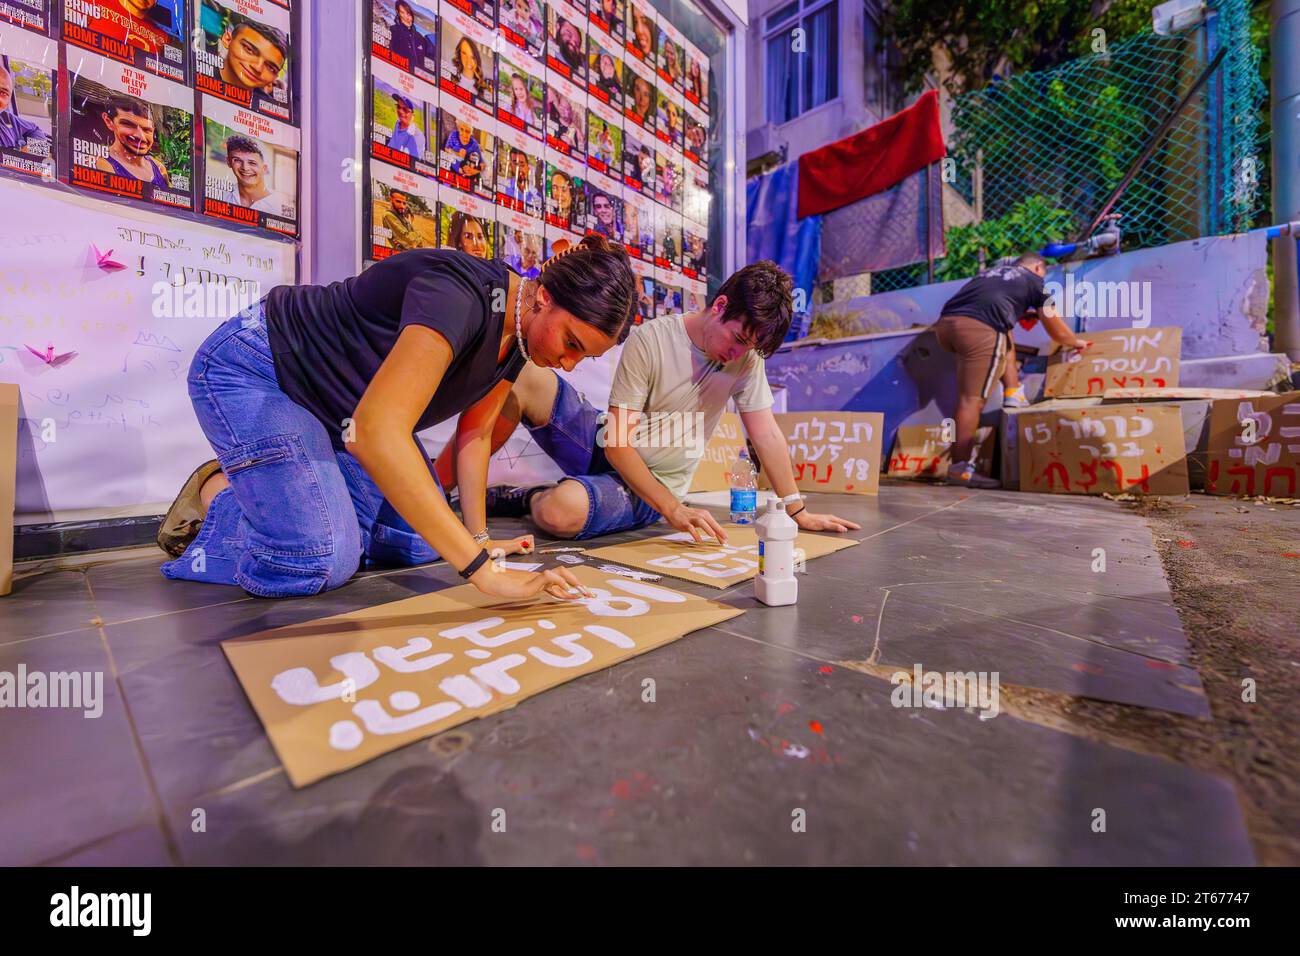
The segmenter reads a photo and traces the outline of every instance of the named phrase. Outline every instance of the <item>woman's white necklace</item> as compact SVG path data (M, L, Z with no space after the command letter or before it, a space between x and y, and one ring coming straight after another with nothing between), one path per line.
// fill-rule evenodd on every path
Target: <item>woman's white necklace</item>
M520 277L516 301L516 326L515 330L518 349L526 364L530 359L529 355L525 347L522 332L522 300L524 288L526 280L522 277Z

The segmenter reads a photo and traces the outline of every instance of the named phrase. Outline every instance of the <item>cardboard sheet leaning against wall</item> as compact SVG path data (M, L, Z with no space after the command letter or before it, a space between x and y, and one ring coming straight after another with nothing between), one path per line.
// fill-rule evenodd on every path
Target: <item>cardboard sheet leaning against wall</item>
M742 611L660 585L626 579L582 566L571 569L595 597L572 602L548 599L527 603L502 603L468 585L225 641L222 646L294 786L299 788L469 720L508 709L537 693L671 642L691 632L740 615Z
M946 478L951 461L950 449L952 442L943 440L945 429L942 425L907 425L898 427L894 449L889 462L887 476L893 478ZM977 429L975 436L975 467L980 474L991 475L994 446L994 427L984 426Z
M722 589L754 578L758 572L759 554L757 533L755 528L724 524L729 543L721 545L709 539L701 543L695 543L687 532L681 532L588 550L586 556ZM800 532L796 540L796 570L800 558L806 561L857 545L859 541L848 538Z
M1018 417L1020 491L1084 494L1139 494L1176 495L1189 493L1188 472L1180 408L1168 406L1125 405L1070 409L1039 413L1021 413Z
M1294 498L1300 485L1300 390L1289 393L1256 398L1220 400L1213 403L1210 415L1206 491L1211 494L1251 496L1258 495Z
M800 492L839 493L873 495L878 493L882 451L883 413L873 412L828 411L824 412L791 412L775 416L787 440L797 488ZM771 489L766 470L760 477L760 488Z
M714 433L706 446L700 462L693 477L689 492L701 492L725 490L729 488L730 475L729 468L739 451L745 447L745 435L739 415L727 411L722 416Z
M1083 351L1056 348L1049 359L1044 384L1044 397L1072 397L1102 395L1108 389L1178 386L1182 328L1170 327L1084 332L1083 337L1092 342L1091 347Z

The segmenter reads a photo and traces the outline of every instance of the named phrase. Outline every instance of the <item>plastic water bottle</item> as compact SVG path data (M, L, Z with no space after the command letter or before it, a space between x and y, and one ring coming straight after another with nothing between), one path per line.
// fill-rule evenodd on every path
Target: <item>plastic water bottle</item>
M796 522L786 514L784 502L773 496L768 502L765 512L756 522L759 553L758 573L755 579L756 598L767 606L793 605L797 601L798 583L794 575L794 548L798 530Z
M752 524L756 516L756 472L746 450L742 448L730 467L730 520L737 524Z

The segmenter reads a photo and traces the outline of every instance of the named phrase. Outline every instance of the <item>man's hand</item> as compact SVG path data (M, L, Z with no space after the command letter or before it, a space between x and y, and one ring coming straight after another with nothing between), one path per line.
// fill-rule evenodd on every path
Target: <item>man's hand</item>
M489 553L490 557L494 559L501 556L517 554L528 554L532 552L534 545L532 534L520 536L512 539L489 540L484 546Z
M679 531L689 532L696 542L702 542L706 533L725 546L727 542L726 534L711 513L703 509L692 508L680 503L672 511L664 516L670 525Z
M1085 350L1089 348L1094 344L1092 340L1077 339L1071 347L1079 351Z
M847 531L860 529L860 525L846 519L842 519L830 514L824 514L812 513L804 510L797 513L794 519L801 530L812 532L823 531L842 533Z

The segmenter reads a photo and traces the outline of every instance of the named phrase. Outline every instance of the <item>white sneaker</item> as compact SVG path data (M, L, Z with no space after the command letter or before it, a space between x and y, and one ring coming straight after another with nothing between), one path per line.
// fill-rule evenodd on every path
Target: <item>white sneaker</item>
M947 483L981 489L993 489L1000 488L1000 482L995 479L979 474L970 462L958 462L951 465L947 474Z
M1031 404L1026 395L1022 384L1014 389L1004 391L1002 402L1003 408L1022 408L1027 407Z

